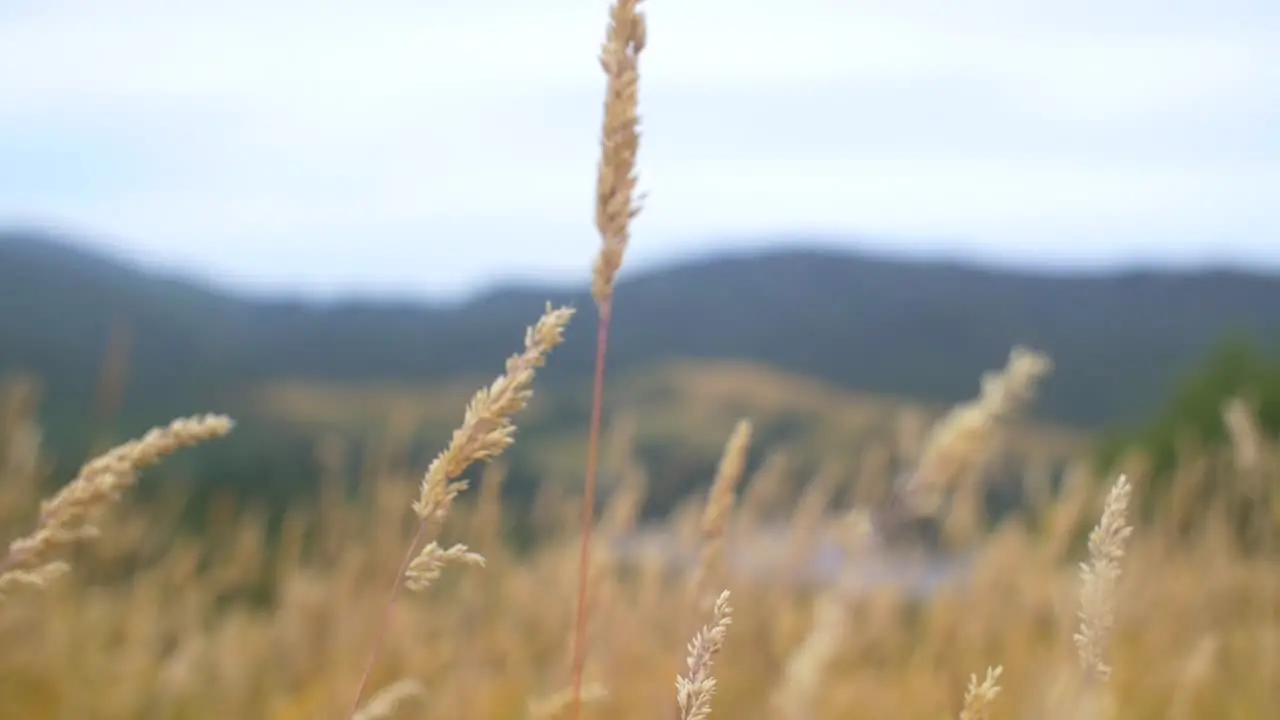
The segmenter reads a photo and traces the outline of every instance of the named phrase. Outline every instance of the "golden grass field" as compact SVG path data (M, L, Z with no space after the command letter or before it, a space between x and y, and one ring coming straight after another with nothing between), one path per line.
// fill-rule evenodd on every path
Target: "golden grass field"
M262 518L230 512L212 535L158 547L175 520L124 502L101 520L102 534L63 554L73 571L39 587L7 586L0 610L0 637L8 648L0 675L0 704L8 718L337 718L350 700L409 534L419 468L392 468L362 480L367 503L346 503L330 493L319 508L289 515L279 556L267 556ZM1081 597L1074 561L1085 558L1072 534L1097 522L1105 483L1077 469L1066 489L1026 517L965 540L980 553L967 581L919 601L891 587L838 594L709 569L732 592L733 622L716 666L715 718L957 718L970 674L1003 665L991 718L1102 717L1067 713L1082 696L1075 645ZM1272 718L1280 628L1275 566L1248 559L1228 532L1226 518L1179 498L1236 475L1229 463L1203 458L1179 470L1179 492L1128 540L1114 601L1116 631L1107 654L1116 671L1107 688L1119 718ZM503 509L496 495L502 465L490 465L475 497L454 507L442 532L486 557L485 567L450 567L427 593L399 598L369 687L413 690L391 717L542 718L537 706L568 686L577 553L573 497L539 507L554 538L530 557L513 555L502 543ZM689 580L647 557L615 558L604 539L629 532L644 481L643 468L633 468L602 514L596 536L585 684L608 695L583 706L585 718L625 718L670 713L687 640L704 615L690 598ZM850 508L816 506L817 482L768 475L768 463L748 474L726 542L749 536L761 510L787 514L790 539L779 549L803 563L803 540L823 532L849 535ZM35 526L40 472L31 420L13 411L5 419L2 513L5 537L24 536ZM697 546L705 499L695 498L670 520ZM767 508L768 486L785 480L812 489L797 503ZM276 600L263 607L247 599L264 584L277 588ZM838 481L884 487L888 479L850 473ZM613 446L604 461L626 465L626 447ZM145 566L128 576L112 571L141 557ZM1268 446L1267 473L1275 469L1275 446ZM1195 528L1189 542L1177 533L1190 522Z
M800 431L786 446L802 456L854 466L866 457L866 446L910 444L947 409L902 398L882 397L846 390L824 382L741 361L680 360L619 376L608 390L617 428L626 443L674 443L691 455L718 457L727 429L740 417L749 417L759 426L794 420ZM395 427L401 433L412 431L431 437L446 437L457 422L457 410L486 379L481 377L425 387L394 383L342 384L307 381L278 381L255 390L251 404L263 415L322 432ZM588 439L578 426L541 434L537 446L520 448L535 473L553 480L580 483ZM1072 429L1044 423L1024 422L1008 427L1004 440L1010 452L1044 461L1060 461L1088 449L1088 436ZM539 424L547 416L536 395L523 417L524 425ZM572 408L586 417L590 398L586 396ZM575 398L557 398L560 405Z
M536 371L554 358L564 325L596 316L600 362L606 355L614 287L634 214L638 61L647 32L635 0L614 4L600 62L608 79L597 196L601 249L591 278L595 308L530 310L530 331L505 364L493 357L491 376L419 396L400 388L284 386L262 389L263 405L294 420L342 424L421 403L410 424L457 428L429 468L372 462L354 502L337 491L347 478L327 475L320 504L288 513L275 552L269 552L264 519L248 508L222 507L204 537L174 534L178 509L129 502L138 474L172 454L236 431L230 418L195 415L89 461L61 492L41 498L49 480L33 406L18 385L6 391L0 426L0 536L10 543L0 565L0 717L28 720L434 718L448 720L722 718L739 720L1280 718L1280 584L1274 550L1280 446L1232 405L1231 446L1185 457L1159 497L1140 457L1130 458L1125 476L1094 477L1083 438L1019 419L1052 365L1040 353L1013 348L1007 366L975 381L976 398L946 412L851 395L747 365L683 363L605 386L602 363L592 383L591 422L572 438L551 438L540 456L549 477L584 476L582 493L556 481L532 511L548 538L531 554L515 554L503 543L502 453L519 438L517 426L538 412ZM709 493L692 498L656 530L684 543L691 564L678 567L661 556L615 553L613 541L633 534L649 477L633 453L635 437L646 432L724 448ZM950 550L975 558L961 580L916 597L891 584L859 585L858 558L893 557L886 530L914 517L940 521ZM975 505L990 460L1018 453L1078 457L1057 489L1032 462L1020 479L1033 501L1020 516L987 530ZM790 451L821 461L857 448L854 456L813 477L795 476L780 462L747 463L754 413L808 414L819 429ZM825 581L798 585L781 572L743 575L727 561L780 518L784 532L771 550L784 566L806 564L819 537L841 546L849 567ZM615 469L620 482L601 490L604 512L587 516L600 467ZM1266 509L1242 539L1232 512L1243 503ZM912 470L895 477L887 457Z

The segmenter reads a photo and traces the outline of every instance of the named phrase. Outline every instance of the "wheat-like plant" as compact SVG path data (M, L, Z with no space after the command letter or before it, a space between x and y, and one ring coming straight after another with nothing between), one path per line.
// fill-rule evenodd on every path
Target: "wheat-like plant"
M700 525L701 540L700 557L690 580L691 596L696 605L702 601L703 584L708 575L715 572L723 552L724 540L736 499L738 486L744 474L751 442L752 426L749 420L743 419L738 421L725 445L713 480Z
M732 608L729 603L730 592L726 590L719 595L714 604L712 621L697 632L689 643L686 661L687 673L677 677L676 686L677 702L681 711L680 720L706 720L711 714L711 702L716 690L716 681L711 672L714 658L722 650L725 638L732 621Z
M1111 668L1105 661L1106 649L1114 624L1116 586L1120 575L1120 562L1124 555L1124 544L1134 529L1126 521L1131 488L1126 476L1121 475L1107 494L1101 519L1089 536L1089 561L1080 565L1080 574L1082 582L1079 615L1080 625L1074 639L1082 669L1091 677L1103 683L1110 678Z
M975 467L983 460L998 423L1023 407L1034 395L1037 383L1052 370L1052 362L1046 355L1023 347L1015 347L1010 353L1007 364L1001 371L984 374L981 379L979 397L953 409L934 425L925 441L917 466L904 485L898 489L898 499L910 513L920 516L935 514L942 504L945 495L966 471Z
M460 476L473 464L494 459L514 442L516 428L512 417L525 408L532 396L532 384L536 370L544 365L547 355L564 340L564 330L575 311L566 307L554 309L548 304L542 317L525 332L525 349L507 360L505 370L491 385L476 392L466 407L462 423L453 433L450 443L430 464L422 481L419 496L412 507L418 518L417 530L393 582L387 605L377 632L348 717L355 716L384 639L391 609L402 583L416 590L424 589L439 576L446 564L459 562L481 566L483 558L459 544L445 551L435 542L425 542L433 527L447 516L456 498L468 485Z
M140 438L120 445L86 463L73 480L41 505L36 528L33 532L12 542L6 555L0 559L0 599L5 591L19 585L40 586L65 573L68 565L53 557L81 540L96 537L101 531L97 523L102 514L136 483L140 472L178 450L226 435L234 427L231 419L222 415L202 415L175 420L167 426L154 428Z
M572 644L571 718L578 720L581 714L581 692L586 651L589 576L591 567L590 550L594 516L596 480L602 422L605 370L616 280L630 239L630 222L640 211L640 202L636 195L636 159L639 145L638 88L638 60L646 42L646 18L638 9L641 0L616 0L611 8L609 22L599 60L606 77L606 91L600 143L601 151L597 172L596 223L602 243L593 268L591 288L598 314L593 394L582 502L576 608Z
M983 680L980 684L976 675L971 675L966 691L963 707L959 715L959 720L989 720L995 700L1000 690L998 683L999 678L1003 671L1002 667L998 666L993 668L988 668Z
M828 677L828 670L846 639L848 618L844 600L833 592L821 592L814 601L810 629L801 643L786 660L781 680L772 697L773 706L783 720L803 720L817 715L815 706Z

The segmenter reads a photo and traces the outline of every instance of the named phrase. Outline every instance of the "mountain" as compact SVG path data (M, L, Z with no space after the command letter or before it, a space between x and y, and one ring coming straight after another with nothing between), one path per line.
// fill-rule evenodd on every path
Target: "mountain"
M720 257L653 270L619 285L610 371L622 373L675 359L742 359L862 391L951 403L974 395L980 374L1002 365L1012 345L1024 344L1050 353L1057 366L1036 408L1043 418L1086 428L1136 419L1153 409L1175 376L1189 368L1227 333L1244 331L1270 343L1280 340L1280 277L1236 271L1163 272L1134 270L1106 274L1061 276L1000 271L953 263L890 260L852 253L811 250L783 250ZM587 378L592 360L593 312L586 292L562 287L499 289L454 306L353 301L326 304L242 298L193 281L158 276L46 233L0 232L0 373L24 369L44 376L48 401L64 409L85 408L91 400L112 324L124 320L132 334L128 405L182 413L251 385L280 380L358 381L375 379L419 382L491 374L513 350L546 301L571 303L583 310L543 377L550 383Z

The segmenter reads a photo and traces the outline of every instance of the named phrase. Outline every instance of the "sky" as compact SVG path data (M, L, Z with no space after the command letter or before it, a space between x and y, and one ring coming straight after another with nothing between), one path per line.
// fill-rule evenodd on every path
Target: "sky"
M650 41L641 59L640 185L647 198L627 256L629 270L739 248L782 247L815 238L865 251L1054 267L1221 261L1280 267L1280 4L1271 0L785 0L646 0ZM0 3L0 225L55 226L139 262L188 271L246 291L310 295L456 297L511 278L585 283L597 245L592 208L604 79L596 60L608 12L608 0L6 0Z

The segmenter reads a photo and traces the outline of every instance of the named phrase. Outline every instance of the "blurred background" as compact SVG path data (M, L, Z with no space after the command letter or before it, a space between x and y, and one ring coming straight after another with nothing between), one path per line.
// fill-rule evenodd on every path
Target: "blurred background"
M1097 514L1067 489L1074 467L1100 481L1126 466L1139 484L1140 505L1174 538L1228 537L1244 585L1266 618L1274 574L1250 564L1277 505L1255 492L1261 474L1215 463L1240 450L1225 409L1234 401L1268 444L1280 429L1280 6L1258 0L1058 3L794 0L784 3L663 2L646 3L650 41L641 62L639 186L646 195L619 286L609 368L601 510L644 481L615 544L623 554L689 529L736 419L753 421L748 472L775 478L753 537L807 582L842 573L834 542L800 550L786 543L796 516L882 502L946 409L980 394L980 379L1024 345L1053 359L1024 414L1006 427L980 474L978 536L1018 522L1028 548L1044 536L1048 507L1069 494L1072 505L1047 567L1069 571ZM84 459L181 414L225 411L239 422L232 436L173 458L145 477L116 538L77 583L100 588L149 570L185 578L165 552L177 536L215 552L191 567L253 566L195 603L206 610L245 596L270 606L298 574L341 572L344 544L394 548L408 492L460 421L467 397L498 374L547 300L580 310L538 381L515 443L487 484L504 507L496 546L523 557L568 536L584 465L596 318L587 285L598 242L592 209L604 82L597 61L608 3L574 0L225 2L20 0L0 4L0 363L9 438L38 426L40 463L0 539L26 532L37 497L71 478ZM308 645L271 690L198 675L200 703L152 705L159 670L132 692L104 680L73 692L63 663L71 647L42 636L43 661L10 667L0 697L36 717L204 717L317 717L316 683L343 687L359 629L323 653ZM1240 682L1178 706L1191 717L1261 717L1263 690L1280 677L1195 603L1178 609L1206 626L1181 638L1188 654L1239 651ZM847 657L902 670L900 688L943 687L900 712L936 718L1003 640L939 641L947 681L867 640ZM938 528L914 533L920 563L871 558L859 577L924 592L969 566L989 543L975 536L949 545ZM1018 652L1069 642L1046 618L1073 619L1071 606L1026 599ZM437 700L456 717L505 717L493 688L477 681ZM1152 679L1124 686L1136 717L1170 717L1169 695ZM130 627L127 611L178 591L156 579L156 596L115 598L115 621L64 607L88 626ZM188 632L145 640L143 667L169 668ZM557 686L531 659L508 704ZM351 578L387 577L399 554L369 549ZM766 642L779 666L804 632L799 619ZM746 671L725 681L741 717L754 717ZM328 600L336 617L369 599L358 580ZM828 697L825 713L873 712L870 685L860 701ZM472 656L468 678L517 673ZM1155 629L1129 647L1133 668L1150 656ZM670 685L663 664L630 709ZM279 550L293 531L301 540L287 572ZM548 631L538 656L560 658L557 631ZM391 539L363 520L390 517ZM660 634L678 661L682 634ZM398 670L428 662L392 653Z

